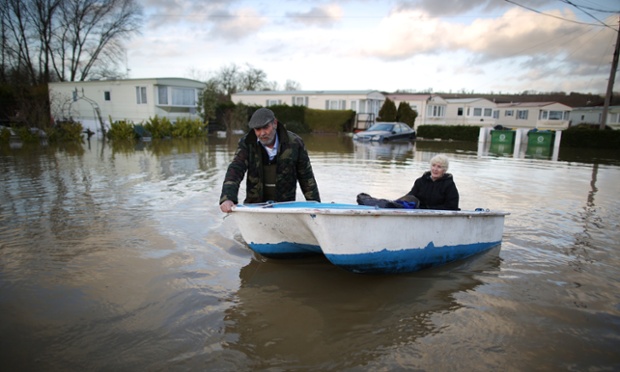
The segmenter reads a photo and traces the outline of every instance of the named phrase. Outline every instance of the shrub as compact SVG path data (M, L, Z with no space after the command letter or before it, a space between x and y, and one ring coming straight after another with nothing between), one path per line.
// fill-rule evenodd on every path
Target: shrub
M379 111L377 121L386 122L393 122L397 120L397 110L396 106L394 102L387 97Z
M7 128L4 128L0 129L0 142L5 143L9 142L11 134L10 130Z
M400 102L397 112L397 121L402 122L407 124L414 129L415 118L416 119L418 115L416 111L412 109L408 102Z
M172 136L176 138L187 138L198 137L204 135L205 131L204 130L205 124L199 119L179 118L172 128Z
M134 139L136 135L133 123L129 122L125 120L120 121L112 122L111 127L108 131L107 134L108 139L115 140L121 140Z
M36 142L40 139L38 133L32 132L28 127L24 126L20 126L18 127L13 127L13 130L16 135L24 142Z
M172 124L168 118L164 117L161 118L156 115L154 118L150 118L144 125L144 127L147 131L151 133L152 138L156 138L159 139L173 136L172 135Z
M70 120L68 121L61 121L57 122L55 126L51 127L46 130L46 133L50 142L81 142L82 140L83 127L81 123Z

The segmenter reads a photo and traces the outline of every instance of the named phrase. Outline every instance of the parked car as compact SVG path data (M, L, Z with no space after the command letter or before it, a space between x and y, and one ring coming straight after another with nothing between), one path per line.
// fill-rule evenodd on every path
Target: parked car
M367 129L367 130L359 132L353 135L353 139L359 141L376 141L380 142L397 141L411 141L416 139L416 132L406 124L401 122L378 122Z

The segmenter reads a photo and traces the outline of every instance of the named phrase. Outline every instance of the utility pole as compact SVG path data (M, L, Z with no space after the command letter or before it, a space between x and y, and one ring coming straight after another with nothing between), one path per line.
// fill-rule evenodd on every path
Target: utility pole
M604 105L602 116L600 124L600 130L604 130L606 126L607 116L609 107L611 100L616 72L618 67L618 63L620 48L620 16L618 21L619 27L617 31L617 37L614 50L612 63L612 67L610 73Z

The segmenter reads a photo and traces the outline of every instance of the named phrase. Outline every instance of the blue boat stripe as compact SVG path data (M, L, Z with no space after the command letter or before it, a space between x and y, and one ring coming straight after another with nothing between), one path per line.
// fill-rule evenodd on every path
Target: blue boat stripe
M351 254L326 254L327 259L335 265L350 271L358 273L400 273L417 271L422 269L441 265L458 260L483 252L499 245L501 241L463 245L436 247L432 244L422 249L406 249L395 251L390 251L386 249L369 253Z

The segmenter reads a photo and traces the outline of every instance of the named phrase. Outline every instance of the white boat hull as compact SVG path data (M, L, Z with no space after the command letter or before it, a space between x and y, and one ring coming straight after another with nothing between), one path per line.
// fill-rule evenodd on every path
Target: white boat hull
M355 205L306 202L293 202L262 205L238 205L232 214L236 221L243 237L253 251L270 258L287 258L315 254L322 254L335 265L354 272L363 273L394 273L411 272L461 259L487 250L500 244L502 240L505 212L386 209Z

